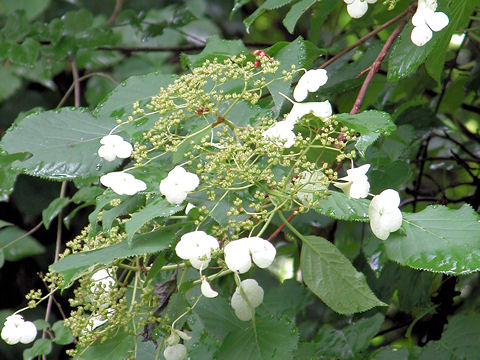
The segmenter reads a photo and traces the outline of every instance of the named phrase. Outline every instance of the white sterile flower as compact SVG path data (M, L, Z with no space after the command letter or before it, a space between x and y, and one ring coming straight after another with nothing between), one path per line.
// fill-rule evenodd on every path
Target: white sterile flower
M186 347L182 344L178 344L171 346L167 346L163 354L166 360L181 360L185 359L187 355L187 351Z
M306 71L299 80L293 94L294 99L298 102L303 101L308 96L308 92L315 92L328 81L327 71L323 69L315 69Z
M397 231L402 226L402 214L399 209L400 199L398 192L391 189L387 189L373 198L369 206L368 214L370 219L370 226L372 231L376 237L382 240L386 240L391 232Z
M337 179L340 180L347 181L347 183L334 183L334 185L342 190L348 198L360 199L361 198L366 198L368 195L370 187L366 173L370 169L370 164L366 164L359 167L347 170L347 176Z
M102 325L108 321L108 318L103 320L98 316L93 316L89 321L86 327L86 330L90 332L91 331Z
M132 175L127 173L121 172L112 172L107 174L100 177L100 181L103 185L112 189L116 193L120 195L133 195L140 191L146 190L146 184L142 181L137 179Z
M204 296L208 298L213 298L217 296L218 296L218 292L214 291L210 284L206 279L203 279L201 285L201 291Z
M202 231L194 231L189 233L184 234L181 239L177 244L175 248L176 254L181 258L185 260L189 260L193 267L197 269L205 269L210 262L212 250L213 251L219 248L218 242L214 237L209 235Z
M300 201L305 204L313 201L313 193L317 191L326 190L327 186L325 185L325 181L327 178L321 170L317 170L312 173L305 171L299 174L298 178L297 183L301 184L301 188L299 192L298 190L297 196Z
M260 305L263 301L264 292L262 288L258 285L257 281L253 279L245 279L240 284L241 288L237 287L232 297L231 301L231 305L234 310L237 317L242 321L247 321L252 319L254 313L254 309Z
M126 141L119 135L108 135L103 137L100 141L102 145L98 150L98 155L108 161L113 161L117 158L127 158L131 156L133 149L132 145Z
M176 166L173 170L170 171L166 178L161 181L159 188L161 193L166 197L167 201L173 204L181 204L186 198L188 193L191 192L197 188L200 182L199 177L195 174L187 171L180 166Z
M194 208L196 208L196 206L191 203L188 203L185 209L185 214L187 214Z
M283 120L278 122L262 133L263 137L273 140L276 145L280 146L284 146L285 148L289 148L295 144L296 136L297 135L293 132L294 124L291 122Z
M433 32L438 32L448 25L449 19L445 13L441 12L436 12L437 4L436 0L419 0L417 10L412 19L412 23L414 27L411 33L411 39L414 44L419 47L423 46L432 38Z
M98 292L102 289L107 292L110 290L115 283L115 279L111 276L107 269L102 269L92 274L91 278L93 281L91 286L91 290L93 293Z
M22 315L12 315L8 317L4 323L4 326L1 332L1 337L6 343L10 345L14 345L20 342L26 344L32 342L35 338L37 334L37 330L33 322L28 321L24 321Z
M321 118L327 118L331 116L333 112L330 102L328 100L321 102L311 102L301 103L293 102L293 106L290 112L284 120L292 124L292 128L295 123L301 118L305 115L311 113L315 116Z
M251 267L253 261L259 268L265 268L271 265L276 255L276 248L269 242L259 237L253 237L249 238L244 238L232 241L226 245L224 249L225 259L228 268L233 271L237 271L240 273L246 273Z
M368 8L368 4L372 4L377 2L377 0L344 0L344 1L347 5L347 11L349 15L353 18L360 18L367 12Z

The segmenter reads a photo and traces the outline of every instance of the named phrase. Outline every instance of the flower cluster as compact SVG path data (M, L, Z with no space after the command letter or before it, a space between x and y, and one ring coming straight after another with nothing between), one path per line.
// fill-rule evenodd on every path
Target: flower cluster
M433 34L432 32L438 32L447 26L449 22L449 18L445 13L436 11L437 5L437 0L419 0L417 10L412 19L412 23L414 27L411 33L411 40L415 45L420 47L425 45L432 38Z
M209 235L202 231L195 231L184 234L181 239L177 244L175 248L176 254L181 258L185 260L189 260L193 267L197 269L203 269L207 268L213 251L219 248L218 242L214 237Z
M15 314L14 315L8 316L4 322L4 326L1 332L1 337L6 343L10 345L14 345L18 343L28 344L34 340L37 334L37 329L33 322L25 321L21 315Z
M300 186L300 189L297 193L297 197L302 203L306 205L312 202L314 198L314 194L318 192L325 192L328 187L328 180L325 174L321 170L317 170L311 173L306 171L299 174L297 182Z
M252 319L254 315L255 309L257 307L263 302L264 292L262 288L258 284L256 280L252 279L247 279L242 281L233 294L231 300L231 305L234 310L236 316L242 321L248 321Z
M349 15L353 18L360 18L367 12L368 8L368 4L373 4L377 2L377 0L344 0L344 1L347 5L347 11Z
M259 237L250 237L232 241L225 246L224 250L225 258L225 262L230 270L239 272L240 273L245 273L252 267L252 260L258 267L263 268L270 266L274 259L276 254L276 249L270 242Z
M188 193L196 189L200 182L199 177L195 174L189 172L180 166L176 166L173 170L170 171L167 177L160 182L159 188L161 193L166 197L167 201L173 204L181 204L186 198Z

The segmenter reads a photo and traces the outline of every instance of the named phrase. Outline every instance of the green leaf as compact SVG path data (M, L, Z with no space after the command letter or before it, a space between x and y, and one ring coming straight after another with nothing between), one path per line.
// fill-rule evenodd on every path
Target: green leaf
M412 268L457 275L480 271L480 226L479 215L468 205L464 205L459 209L450 209L445 206L430 206L418 213L403 213L403 227L405 231L405 236L398 232L392 233L385 243L387 255L390 259Z
M355 146L363 158L365 155L366 149L378 139L382 135L387 136L391 134L396 128L395 124L393 123L390 115L385 112L373 110L368 110L355 115L347 114L340 114L336 115L336 119L342 124L356 131L360 132L361 135L358 139Z
M120 331L120 332L115 334L115 336L111 338L104 342L97 341L91 346L87 348L84 352L80 351L80 355L74 358L76 360L91 360L120 359L124 359L128 357L128 352L133 349L135 337L128 333Z
M270 359L281 360L292 360L292 352L296 349L298 338L297 330L292 322L286 319L277 319L269 317L257 317L255 323L255 330L251 322L246 323L247 325L242 329L234 330L227 335L216 355L215 359L222 360L266 360Z
M72 201L68 198L64 197L60 198L58 198L53 200L49 205L47 208L42 211L42 218L45 228L48 230L51 223L53 221L63 208L64 208Z
M62 275L64 279L64 286L66 287L74 280L91 267L97 264L109 265L117 259L127 258L132 256L156 253L167 248L174 239L174 235L171 231L160 230L150 233L143 234L135 238L131 247L126 240L114 245L100 249L73 254L62 259L58 262L50 266L50 269Z
M14 161L22 161L29 155L25 153L11 155L0 153L0 201L7 201L9 196L13 190L16 178L18 174L18 170L13 169L11 165Z
M321 200L314 210L321 214L338 220L357 221L369 222L368 213L369 201L365 199L348 199L342 192L336 191L331 191L327 199Z
M447 326L440 340L436 341L430 341L423 349L418 360L427 360L434 359L443 360L451 359L474 360L478 359L478 355L480 352L480 343L478 340L478 335L480 332L480 314L476 313L470 314L460 314L450 318Z
M13 166L30 175L56 180L71 180L77 178L97 177L114 169L121 161L107 162L100 158L97 154L101 138L109 133L110 129L114 127L114 122L103 121L99 122L87 110L72 108L63 108L58 110L34 113L26 117L19 123L11 127L4 136L1 142L2 148L10 154L29 152L33 155L26 160L15 162Z
M73 342L74 338L69 329L64 325L64 321L60 319L60 321L55 322L51 328L54 333L55 337L54 336L53 342L60 345L65 345L69 344Z
M446 58L448 47L452 36L456 30L465 28L470 20L470 16L480 2L477 0L458 0L450 3L450 8L445 11L441 6L436 11L443 11L449 16L449 23L447 27L441 31L433 34L440 38L436 43L430 55L426 61L426 70L439 84L441 80L441 75L443 70Z
M13 68L3 65L0 69L0 77L2 80L0 83L0 102L8 98L14 94L21 87L22 83L21 79L13 72Z
M102 225L104 233L108 233L111 226L115 218L120 217L118 216L126 215L133 212L143 205L145 201L145 196L142 194L136 194L136 195L128 197L121 202L121 204L103 212L102 219Z
M104 191L104 189L94 186L90 186L92 187L83 187L78 190L72 198L72 200L75 204L79 204L83 202L91 202L91 201L96 199L97 196L101 195Z
M389 54L388 63L388 72L387 77L389 81L397 81L409 75L414 71L425 61L427 57L432 51L436 44L441 38L435 34L434 34L432 39L425 45L421 47L414 45L411 40L411 32L413 28L412 24L408 23L400 34L396 41L395 41Z
M261 15L267 10L273 10L284 6L292 2L294 0L266 0L260 7L256 9L254 13L253 13L243 21L244 24L246 28L247 33L251 32L250 31L250 27L257 18Z
M241 40L223 40L216 35L208 38L205 48L200 53L192 55L182 54L181 58L182 66L185 68L193 68L202 65L207 60L212 61L215 57L220 61L235 55L242 53L248 53L247 49Z
M315 338L315 341L317 349L315 353L316 357L321 357L345 359L352 359L359 353L368 347L371 339L377 334L383 323L385 317L381 314L377 314L369 318L362 319L340 330L334 329L330 327L323 327Z
M40 48L40 44L36 41L31 38L27 38L21 45L14 44L10 46L9 53L9 59L15 64L20 65L24 65L29 66L34 64L38 57Z
M37 339L31 348L24 350L23 355L23 360L30 360L40 355L47 355L51 353L52 349L52 341L47 339Z
M35 18L46 10L50 3L50 0L24 0L20 1L12 0L5 0L0 2L0 14L10 14L17 10L21 10L25 11L25 15L27 19L31 20Z
M126 224L125 226L127 234L127 239L128 243L131 243L134 236L137 231L145 224L151 220L161 217L167 217L172 215L178 212L185 207L181 205L172 205L166 200L162 198L157 198L150 203L146 205L143 209L133 214L130 220Z
M313 298L310 292L305 287L295 280L291 279L285 281L278 286L270 289L265 295L263 303L268 312L278 317L286 316L293 321L297 312L306 307L306 306Z
M111 121L112 127L115 126L114 121L117 119L126 120L133 110L133 102L149 100L151 97L159 92L160 87L165 87L175 79L174 75L163 74L158 72L137 76L131 76L112 91L95 109L93 113L97 118L107 121Z
M375 353L373 357L369 358L369 360L402 360L409 359L409 352L407 348L399 348L401 349L386 347L382 347L379 351Z
M288 12L283 20L283 24L290 33L293 34L295 26L301 16L312 6L318 1L316 0L301 0L293 5Z
M26 257L41 254L45 252L45 247L32 237L31 236L27 236L18 241L19 238L26 235L25 231L13 226L9 226L0 230L0 249L4 251L4 256L7 261L17 261Z
M199 317L204 327L210 335L211 334L221 340L225 338L229 332L243 329L241 322L236 317L229 303L222 297L217 297L212 299L202 298L194 309L194 311Z
M302 247L301 258L301 267L304 281L311 290L324 302L333 310L341 314L349 314L366 311L376 306L386 306L383 302L378 299L369 287L366 281L364 274L357 271L346 257L332 244L324 238L315 236L306 236Z

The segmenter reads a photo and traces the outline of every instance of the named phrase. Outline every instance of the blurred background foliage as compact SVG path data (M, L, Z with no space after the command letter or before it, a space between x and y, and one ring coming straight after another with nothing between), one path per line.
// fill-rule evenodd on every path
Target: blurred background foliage
M280 41L292 41L301 36L319 48L323 55L315 59L313 67L318 66L388 20L401 13L412 1L400 0L392 11L378 2L361 20L352 20L345 11L345 4L340 0L260 1L191 0L179 1L145 0L104 1L84 0L0 0L0 134L33 111L74 105L72 61L79 70L81 92L80 105L93 109L117 86L129 77L158 71L165 74L179 73L187 69L188 55L202 51L208 38L241 39L250 50L267 48ZM467 28L468 37L455 36L446 49L444 66L412 64L410 72L394 77L395 56L401 56L401 49L394 49L369 88L361 109L373 108L391 113L398 128L393 136L380 140L365 153L366 162L375 159L370 177L373 193L387 187L403 187L402 210L417 211L432 203L457 207L466 202L478 211L480 204L480 102L479 98L480 74L480 19L473 0L474 6L459 20L457 32ZM354 350L401 343L408 328L418 346L440 338L448 315L478 309L480 292L477 274L458 278L408 269L378 257L379 241L370 236L363 240L363 224L339 223L325 217L310 219L298 217L296 227L316 225L319 233L335 243L357 268L367 274L370 286L383 301L394 299L381 330L375 319L350 331L362 331L373 327L376 338ZM57 214L41 214L60 193L60 183L17 174L8 166L20 156L1 153L0 158L0 221L1 271L0 320L26 303L24 296L30 289L45 287L33 274L44 272L53 259L57 226L44 227L42 221L46 217L53 219ZM329 66L329 83L314 96L329 98L336 112L349 112L364 79L356 76L374 61L393 28L391 25ZM324 341L335 349L335 338L328 328L343 328L351 319L334 313L318 301L310 297L297 307L302 310L297 322L302 340ZM63 238L68 241L87 224L87 216L91 208L88 203L73 214L75 204L68 205L64 214L67 220ZM22 346L11 347L0 342L0 359L17 359L21 357ZM393 359L393 352L384 347L373 359ZM308 358L309 347L299 348L298 358ZM39 308L27 316L43 318L44 309ZM212 52L229 51L216 41ZM55 348L49 359L62 358L61 350ZM71 197L76 191L75 184L68 184L67 193ZM332 350L332 357L351 356ZM451 325L460 327L461 319ZM57 299L67 308L65 300Z

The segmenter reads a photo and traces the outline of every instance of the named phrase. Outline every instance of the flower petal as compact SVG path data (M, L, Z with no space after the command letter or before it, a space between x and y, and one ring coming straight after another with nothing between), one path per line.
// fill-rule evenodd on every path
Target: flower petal
M208 281L204 279L201 284L201 291L204 296L208 298L213 298L217 296L218 296L218 292L214 291Z
M433 34L430 28L425 24L426 25L422 25L414 27L411 33L411 40L413 44L420 47L425 45L432 38Z

